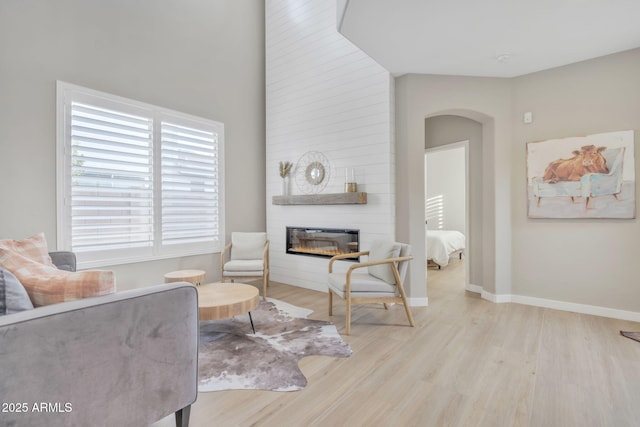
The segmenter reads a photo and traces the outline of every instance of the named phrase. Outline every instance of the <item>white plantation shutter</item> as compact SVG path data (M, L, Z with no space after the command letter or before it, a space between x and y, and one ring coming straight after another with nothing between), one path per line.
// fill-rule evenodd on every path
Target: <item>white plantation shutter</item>
M219 236L218 217L218 133L214 130L200 130L163 121L161 125L162 203L162 244L188 243L217 240Z
M71 251L82 252L104 248L118 249L143 246L150 247L153 243L153 175L152 152L152 120L80 103L71 102Z
M86 268L220 251L224 234L223 199L223 159L224 127L221 123L190 116L142 103L58 82L58 249L76 251L79 267Z

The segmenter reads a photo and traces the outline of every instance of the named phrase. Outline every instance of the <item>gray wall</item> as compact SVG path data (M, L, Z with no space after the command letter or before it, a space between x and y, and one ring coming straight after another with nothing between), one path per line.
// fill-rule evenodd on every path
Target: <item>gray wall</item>
M0 3L0 194L4 203L0 213L0 237L20 239L41 231L45 232L51 249L56 248L55 81L60 80L225 123L226 147L226 235L235 230L265 230L264 7L263 2L224 0L201 1L193 0L58 0L5 0ZM162 282L163 273L180 268L201 268L207 270L207 281L219 277L219 256L206 255L114 267L119 290Z
M620 130L636 130L636 140L640 137L640 48L625 52L511 79L500 79L421 75L406 75L396 80L397 141L407 172L407 177L399 175L398 196L404 203L399 203L399 229L414 242L414 247L422 244L418 231L422 226L417 219L422 201L414 202L413 197L419 197L418 186L422 185L423 162L414 159L425 147L425 118L443 114L458 115L482 122L482 221L482 288L489 298L499 301L516 301L545 305L544 300L558 302L561 308L572 309L571 303L600 307L624 312L640 312L640 288L637 284L640 268L637 257L640 252L640 226L637 220L544 220L527 218L527 200L525 147L527 142ZM526 125L522 123L522 114L527 111L533 112L534 123ZM640 190L636 185L636 199Z
M482 219L482 205L483 201L482 194L482 155L483 151L482 124L476 121L463 117L451 115L439 115L425 119L425 149L437 147L461 141L468 140L469 158L468 172L469 190L469 229L466 235L467 250L469 266L469 276L468 280L470 284L480 286L482 282L482 238L483 234Z
M423 158L426 138L425 119L432 116L451 115L465 117L482 124L482 189L478 194L482 201L482 209L478 216L483 231L481 255L481 281L473 284L483 287L488 296L509 294L511 285L511 213L510 188L511 170L509 166L512 136L511 117L511 81L503 79L408 74L396 79L396 95L397 199L397 231L399 240L411 242L416 260L424 259L424 165ZM415 261L411 266L411 295L424 290L425 274L424 264Z
M637 282L640 275L640 225L637 220L544 220L527 218L525 149L527 142L621 130L635 130L636 147L640 137L640 49L625 52L521 77L514 80L514 104L512 173L513 183L513 294L551 299L640 312L640 287ZM523 124L522 116L525 111L533 112L533 124ZM636 206L638 202L640 187L636 184ZM640 167L636 150L636 170Z

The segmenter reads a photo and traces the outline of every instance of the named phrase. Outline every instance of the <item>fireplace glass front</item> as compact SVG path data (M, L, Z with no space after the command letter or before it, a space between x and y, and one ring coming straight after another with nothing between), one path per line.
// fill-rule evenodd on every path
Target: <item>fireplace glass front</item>
M359 251L359 230L349 229L314 228L308 227L287 227L286 244L286 252L290 254L330 258L336 255L354 253ZM349 261L359 262L359 256L354 256L345 259Z

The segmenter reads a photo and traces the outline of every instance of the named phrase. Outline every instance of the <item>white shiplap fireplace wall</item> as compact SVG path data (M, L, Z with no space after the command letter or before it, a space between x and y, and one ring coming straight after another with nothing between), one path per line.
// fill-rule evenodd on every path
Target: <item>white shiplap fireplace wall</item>
M271 280L321 291L326 290L328 259L285 254L285 226L301 226L360 229L360 247L366 250L374 239L395 237L395 161L393 137L393 79L387 71L338 33L336 26L336 5L334 1L302 0L266 0L266 133L267 233L271 241L270 252ZM354 168L359 190L368 192L368 205L272 205L272 196L281 194L281 179L278 173L278 161L291 161L295 165L301 156L309 151L319 151L327 157L331 165L330 181L322 193L344 192L345 168ZM290 194L303 194L291 177ZM345 270L350 264L342 261L338 269Z

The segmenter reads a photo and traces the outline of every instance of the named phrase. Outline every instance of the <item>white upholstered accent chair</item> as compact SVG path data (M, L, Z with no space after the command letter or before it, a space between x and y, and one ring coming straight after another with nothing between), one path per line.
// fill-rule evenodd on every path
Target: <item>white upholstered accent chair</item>
M263 284L263 297L266 301L269 276L269 243L266 232L233 232L231 236L231 242L226 246L221 254L221 270L222 268L221 281L223 282L228 279L232 281L262 278Z
M388 309L387 303L403 303L410 326L414 326L413 318L406 299L403 283L411 256L411 245L387 241L374 241L371 246L370 250L361 252L334 256L329 263L328 287L329 293L329 315L333 316L333 294L346 301L346 334L350 334L351 304L384 303L385 309ZM351 265L345 273L333 272L333 265L336 260L355 256L368 256L367 261Z

